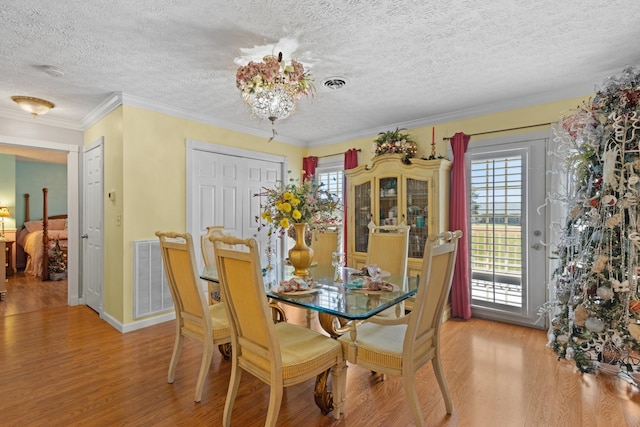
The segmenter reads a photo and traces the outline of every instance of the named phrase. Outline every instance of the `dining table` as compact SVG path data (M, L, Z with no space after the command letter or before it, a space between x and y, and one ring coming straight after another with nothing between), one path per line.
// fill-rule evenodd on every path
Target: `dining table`
M311 312L318 312L318 319L321 326L332 338L336 338L348 332L353 346L357 338L357 325L395 306L397 316L404 315L403 302L417 292L419 277L396 275L383 272L375 279L384 282L386 290L371 290L367 288L366 268L360 269L322 264L312 264L309 269L309 275L305 277L298 277L293 274L294 268L286 259L278 259L262 266L262 273L265 292L270 301L296 306L307 310L307 327L311 326ZM324 415L332 410L332 395L327 389L328 371L317 379L314 394L316 403ZM215 284L219 282L216 265L204 268L200 277L204 280ZM288 282L292 279L305 284L305 289L287 292L283 291L280 285Z

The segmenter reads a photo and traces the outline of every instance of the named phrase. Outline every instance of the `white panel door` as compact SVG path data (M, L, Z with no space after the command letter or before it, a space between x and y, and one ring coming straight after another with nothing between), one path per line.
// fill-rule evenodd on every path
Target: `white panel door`
M272 187L281 175L282 164L275 162L218 153L195 150L192 153L192 205L191 209L192 221L192 232L199 270L204 266L201 259L200 236L206 233L206 226L223 225L226 232L244 238L255 237L263 249L267 239L266 230L257 231L258 225L255 219L260 213L260 198L255 196L263 191L263 187Z
M242 214L244 237L254 237L258 240L261 250L261 258L266 259L266 249L268 240L267 229L258 230L259 224L255 219L261 215L261 210L260 206L264 198L258 195L263 194L266 188L273 188L277 181L281 180L281 165L277 163L252 159L247 161L247 165L244 191L246 196L243 200L244 203L243 210L246 214ZM274 258L282 256L282 239L273 236L271 243L275 254Z
M83 207L83 287L86 305L102 315L103 309L103 185L103 145L101 139L99 143L90 145L84 149L83 164Z

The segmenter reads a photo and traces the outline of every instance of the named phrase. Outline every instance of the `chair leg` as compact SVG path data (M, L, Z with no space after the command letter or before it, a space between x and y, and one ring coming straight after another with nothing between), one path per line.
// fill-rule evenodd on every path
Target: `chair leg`
M174 381L175 373L178 361L181 351L184 340L184 336L182 336L179 329L178 329L175 340L174 345L173 351L168 372L168 383L172 384Z
M229 385L224 409L223 414L223 427L230 427L230 421L233 407L234 403L237 393L241 377L242 371L237 365L237 361L234 357L232 360L232 366Z
M446 408L447 414L453 414L453 405L448 388L442 367L441 362L440 355L438 350L436 350L436 354L432 360L433 367L436 378L441 390Z
M271 384L270 391L269 405L268 409L267 416L265 423L265 427L275 427L279 413L280 408L282 400L284 388L282 382L275 382Z
M424 427L426 425L418 399L415 383L415 379L414 372L408 372L404 371L402 378L407 400L416 424L416 426Z
M213 352L213 343L211 339L207 340L205 336L205 342L203 351L203 355L200 369L196 385L195 399L196 403L201 401L202 393L206 376L208 372L212 360Z
M337 421L344 412L344 402L346 390L346 376L347 366L346 361L342 361L338 366L331 367L333 401L334 413L334 417Z

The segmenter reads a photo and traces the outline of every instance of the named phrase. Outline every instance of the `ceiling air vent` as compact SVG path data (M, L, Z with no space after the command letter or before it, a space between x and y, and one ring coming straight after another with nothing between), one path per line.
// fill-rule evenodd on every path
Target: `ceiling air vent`
M323 86L333 90L338 90L343 88L347 83L348 82L346 78L342 77L330 77L325 79L324 79L322 83Z

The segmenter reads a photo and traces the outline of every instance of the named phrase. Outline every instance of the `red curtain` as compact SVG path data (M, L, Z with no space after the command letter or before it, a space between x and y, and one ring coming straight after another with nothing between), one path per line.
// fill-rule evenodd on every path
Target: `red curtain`
M303 157L303 182L311 177L315 176L317 166L318 162L318 157L315 156Z
M453 153L452 182L450 206L450 230L462 230L464 236L460 239L455 266L451 292L452 316L465 319L469 319L471 315L470 292L470 278L468 240L468 211L465 154L471 137L460 132L455 134L451 140L451 145Z
M343 193L344 197L343 204L343 246L345 253L345 263L349 262L348 261L346 252L347 246L347 237L348 233L347 224L347 183L346 177L343 181ZM344 170L352 169L358 166L358 149L353 148L345 152L344 157Z

